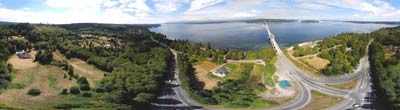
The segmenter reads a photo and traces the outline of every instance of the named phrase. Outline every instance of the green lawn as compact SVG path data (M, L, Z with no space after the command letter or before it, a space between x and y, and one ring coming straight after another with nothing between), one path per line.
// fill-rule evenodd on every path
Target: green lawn
M389 71L396 74L396 75L400 75L400 62L399 64L390 66L389 69Z
M55 90L57 90L61 89L58 85L58 81L57 80L54 76L54 75L49 74L48 77L49 83L49 87L50 87Z
M264 75L265 79L265 84L269 86L273 86L274 85L274 81L272 79L272 75L273 77L274 73L276 70L275 66L272 64L267 64L265 67L265 75L264 73L265 77Z

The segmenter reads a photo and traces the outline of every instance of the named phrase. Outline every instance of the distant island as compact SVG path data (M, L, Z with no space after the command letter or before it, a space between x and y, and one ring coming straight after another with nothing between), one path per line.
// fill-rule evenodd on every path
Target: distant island
M298 22L298 20L292 19L253 19L249 20L244 20L241 22L250 23L264 23L265 21L270 22L278 23L289 22Z
M319 20L302 20L301 23L319 23Z
M324 20L324 21L339 22L345 22L352 23L367 24L382 24L395 25L399 25L400 23L400 21L348 21L334 20Z

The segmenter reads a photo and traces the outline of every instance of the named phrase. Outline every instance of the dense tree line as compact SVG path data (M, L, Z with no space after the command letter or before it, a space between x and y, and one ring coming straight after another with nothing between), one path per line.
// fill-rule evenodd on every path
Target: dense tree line
M370 38L368 34L348 33L344 33L331 37L327 38L320 42L321 54L320 52L319 57L326 59L330 61L330 64L325 68L321 70L323 74L328 75L338 75L342 74L349 73L358 65L359 61L365 54L366 49L367 45L371 39Z
M18 51L25 50L32 48L30 43L26 41L20 40L10 40L12 35L13 36L17 36L18 34L23 35L28 33L29 29L25 29L23 28L27 26L26 23L25 23L14 25L0 25L0 89L2 89L7 88L7 87L10 83L12 79L11 76L12 69L12 65L7 63L8 58L13 54Z
M396 27L394 28L387 28L381 29L375 32L371 33L371 37L375 39L374 43L369 47L369 57L371 74L374 85L374 89L376 89L377 101L377 109L400 109L400 99L399 101L400 93L400 78L399 71L393 70L390 68L400 68L396 66L400 60L400 49L394 51L396 52L394 57L385 60L384 46L400 46L400 27Z
M177 51L184 52L189 55L188 57L191 62L193 62L202 61L206 59L210 60L215 63L220 64L225 63L226 60L241 60L245 58L246 56L246 52L240 50L228 49L223 49L213 48L211 44L209 43L205 46L201 43L197 43L193 44L186 40L171 40L167 39L165 35L164 35L153 33L155 39L162 42L166 44Z
M11 76L10 72L12 71L12 66L6 63L11 54L11 53L8 48L12 46L6 42L2 41L0 41L0 89L5 88L10 84L11 80Z
M298 46L300 45L295 45L293 48L293 56L297 57L301 57L307 55L314 54L319 52L319 48L318 47L312 48L305 48Z
M24 23L22 24L0 26L0 40L5 39L3 36L8 37L12 35L21 35L25 37L26 41L8 41L6 42L0 41L0 88L3 88L10 83L11 79L10 75L11 65L7 65L6 61L10 55L18 50L22 50L34 48L38 51L35 60L43 64L53 64L67 71L69 76L76 79L79 86L70 88L69 93L78 94L82 91L92 90L85 77L81 77L73 71L73 67L66 62L60 61L52 61L52 52L58 50L68 58L76 58L84 60L102 70L109 72L102 80L97 88L92 89L103 95L99 98L107 102L125 105L130 109L141 109L148 108L154 102L160 91L163 76L167 71L171 61L172 55L169 50L150 40L149 37L158 36L157 34L152 34L147 28L155 25L125 25L103 24L77 24L55 25L47 25L39 24L33 25ZM106 36L115 39L121 39L123 46L116 48L111 48L88 46L86 47L79 44L87 38L81 38L80 35L90 34L94 36ZM65 89L62 94L67 94L69 89ZM90 96L88 93L84 92L82 96Z

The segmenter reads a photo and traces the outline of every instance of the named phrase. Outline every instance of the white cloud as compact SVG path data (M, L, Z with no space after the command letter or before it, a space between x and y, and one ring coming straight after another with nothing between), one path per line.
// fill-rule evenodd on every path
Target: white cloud
M30 10L30 8L21 8L24 10Z
M400 10L395 8L389 3L385 1L381 0L368 0L370 1L364 0L296 0L296 2L305 3L310 3L317 4L339 8L351 9L353 10L360 11L355 13L350 16L344 17L344 19L351 20L400 20L399 15L400 17Z
M0 20L7 21L21 22L42 23L57 23L55 24L68 23L92 22L101 23L132 23L136 24L151 23L159 23L164 21L149 16L150 13L152 13L152 8L148 7L145 0L121 0L117 1L113 0L89 0L85 1L81 0L47 0L45 3L51 7L56 8L63 8L63 11L41 10L36 10L12 9L4 8L0 7Z
M233 9L241 9L250 7L256 5L258 5L263 4L261 3L265 1L263 0L234 0L236 1L231 1L227 3L227 7Z
M137 0L133 2L128 2L126 6L126 7L121 8L127 12L135 12L136 16L149 16L149 14L152 10L149 7L145 2L147 1L143 0Z
M118 1L109 0L105 0L103 3L103 6L108 7L113 7L117 5L118 3Z
M99 6L102 2L102 0L47 0L46 3L48 5L52 7L59 8L66 8L77 9L94 8L99 8Z
M175 11L179 8L185 4L189 2L189 0L153 0L155 7L157 11L163 13L167 13Z
M330 9L330 7L325 5L318 4L314 3L301 3L299 4L298 5L298 6L305 9L318 10L325 10Z
M224 1L225 0L194 0L191 2L191 6L189 10L187 11L194 11L205 8L211 6L215 5Z

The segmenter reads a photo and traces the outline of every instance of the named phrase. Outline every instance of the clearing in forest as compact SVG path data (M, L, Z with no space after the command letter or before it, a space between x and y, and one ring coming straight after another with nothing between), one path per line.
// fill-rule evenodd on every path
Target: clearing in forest
M4 104L15 108L30 109L48 109L49 106L51 106L57 102L63 102L65 99L58 94L62 91L62 88L68 88L73 86L77 86L76 81L74 80L69 80L68 78L64 78L64 74L67 72L58 67L49 65L44 66L37 64L37 66L31 68L19 69L15 69L14 75L15 77L12 82L11 88L3 92L0 96L0 100L1 104ZM31 96L26 93L32 88L39 89L41 92L41 94L37 96Z
M301 60L305 60L303 61L310 66L311 66L316 69L319 70L323 69L330 63L329 60L323 59L319 57L318 57L314 56L316 57L305 58Z
M100 70L94 66L89 64L82 60L74 58L68 59L65 58L62 54L57 51L53 53L54 57L54 59L61 60L59 61L65 60L74 67L74 72L82 76L86 77L89 82L89 83L91 87L95 87L98 82L104 77L105 72L101 70Z
M214 69L214 68L218 67L218 65L208 60L206 60L201 63L201 64L194 66L195 70L195 75L199 80L200 81L204 82L205 84L204 88L207 89L211 89L216 86L218 81L214 79L209 77L209 74L210 70Z

